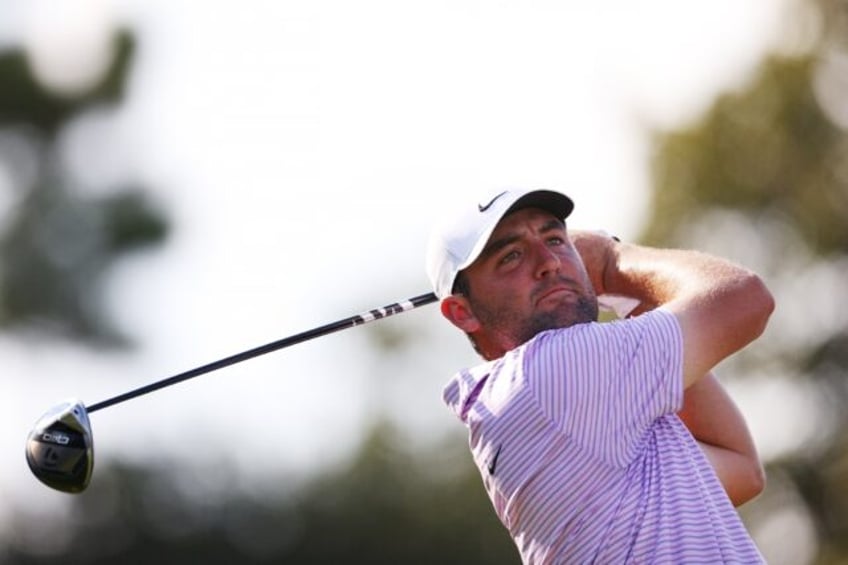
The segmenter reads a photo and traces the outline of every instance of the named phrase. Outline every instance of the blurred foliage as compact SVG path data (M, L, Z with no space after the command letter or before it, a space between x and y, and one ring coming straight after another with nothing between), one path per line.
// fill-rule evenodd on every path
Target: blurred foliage
M47 518L40 525L40 530L62 532L53 547L46 547L41 536L32 535L30 519L13 524L13 543L6 549L9 562L24 565L67 563L69 559L78 564L170 564L199 563L352 564L514 564L519 561L514 545L492 511L463 441L425 451L410 446L387 426L377 426L350 467L332 471L299 488L282 485L260 496L239 491L236 480L225 492L205 495L197 488L205 483L202 470L114 466L97 470L97 478L84 494L73 497L67 516ZM218 469L209 472L218 481L223 473ZM40 547L25 544L27 537Z
M817 64L811 56L803 59L769 59L761 68L750 89L722 96L699 126L661 136L655 167L656 186L654 212L644 239L651 244L673 240L674 230L679 229L709 208L728 208L755 216L773 212L780 213L816 252L838 253L848 250L848 193L845 189L848 178L848 137L825 116L817 104L813 91L812 78Z
M752 373L766 371L814 390L816 412L808 415L819 429L814 444L794 450L769 463L768 474L781 479L771 483L763 495L743 510L746 521L752 530L782 511L781 502L797 494L811 522L816 536L813 560L822 564L848 562L848 439L844 431L848 422L848 329L845 316L830 315L827 320L815 319L815 311L830 314L842 312L841 293L830 294L796 288L808 273L830 273L833 280L845 281L848 250L848 125L835 117L848 115L848 64L833 65L833 61L848 61L848 3L840 0L818 0L803 6L816 12L821 34L810 52L792 57L767 57L744 89L721 96L698 122L681 130L656 133L653 166L655 185L650 218L642 238L648 244L716 250L755 261L777 297L777 309L795 307L800 317L790 321L808 328L808 340L792 339L796 328L772 326L756 346L772 354L753 363L735 365ZM746 378L745 370L733 377Z
M72 95L52 93L39 84L28 65L26 53L18 50L0 53L0 167L8 171L13 207L0 230L0 326L33 329L99 344L124 344L126 339L109 322L102 308L103 278L114 261L134 249L162 241L169 228L160 211L149 202L143 189L137 186L111 187L106 196L84 196L60 165L58 139L68 123L95 107L119 104L123 97L135 45L131 35L124 32L115 35L114 59L102 78L85 91Z
M115 34L114 58L110 67L98 82L83 92L72 95L56 93L44 88L36 79L28 63L26 53L20 50L0 52L0 125L21 124L37 129L47 137L54 137L65 124L78 113L94 104L120 102L124 95L124 90L135 46L133 38L128 32Z

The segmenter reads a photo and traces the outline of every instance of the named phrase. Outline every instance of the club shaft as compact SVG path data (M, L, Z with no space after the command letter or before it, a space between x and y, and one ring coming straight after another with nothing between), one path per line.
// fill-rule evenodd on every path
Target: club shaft
M325 335L411 310L436 301L437 297L431 292L401 302L390 304L381 308L365 312L257 347L178 374L99 402L85 408L90 413L132 399L192 378L254 358L269 353Z

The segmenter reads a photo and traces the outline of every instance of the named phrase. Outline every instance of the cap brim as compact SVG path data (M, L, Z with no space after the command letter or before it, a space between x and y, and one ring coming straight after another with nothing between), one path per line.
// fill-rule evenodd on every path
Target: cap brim
M564 194L558 192L547 190L535 190L524 195L518 199L509 207L504 216L515 211L526 208L539 208L547 211L564 220L570 215L574 207L572 200Z

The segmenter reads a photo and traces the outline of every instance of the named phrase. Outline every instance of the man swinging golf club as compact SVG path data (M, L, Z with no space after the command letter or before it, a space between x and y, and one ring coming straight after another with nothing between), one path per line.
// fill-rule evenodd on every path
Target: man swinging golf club
M469 430L469 445L494 509L512 537L524 563L755 563L763 561L734 507L757 495L764 486L763 470L742 415L710 371L718 363L760 336L775 305L771 295L757 275L728 261L694 251L656 249L624 243L598 232L568 232L565 222L574 206L566 195L550 190L508 190L474 203L433 231L428 251L427 270L445 318L466 333L485 363L458 372L444 389L444 399ZM639 306L627 319L598 324L599 298L608 295L638 299Z

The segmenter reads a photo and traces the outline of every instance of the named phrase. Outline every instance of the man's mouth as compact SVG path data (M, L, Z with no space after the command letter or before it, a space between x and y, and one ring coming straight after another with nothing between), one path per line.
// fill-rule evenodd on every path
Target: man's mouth
M558 299L569 294L577 294L572 288L566 286L558 285L553 287L546 289L539 293L536 302L538 304L550 299Z

